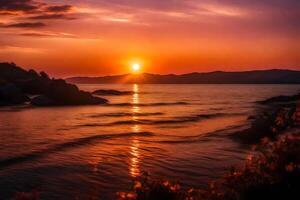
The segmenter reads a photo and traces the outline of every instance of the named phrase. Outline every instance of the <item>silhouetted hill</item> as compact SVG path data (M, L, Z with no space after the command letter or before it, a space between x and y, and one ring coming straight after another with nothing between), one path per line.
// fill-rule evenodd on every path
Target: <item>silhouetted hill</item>
M75 83L88 84L94 84L117 83L130 83L153 84L300 84L300 71L284 70L279 70L274 70L249 71L243 72L224 72L220 71L205 73L192 73L180 75L176 75L172 74L166 75L150 74L146 73L138 75L128 74L115 76L93 77L74 77L66 79L67 82Z
M107 100L102 98L93 96L91 93L79 90L77 86L68 83L64 80L51 78L44 72L37 73L36 71L32 70L27 71L19 67L13 63L0 63L0 106L5 106L21 104L31 104L36 106L79 105L93 105L107 103Z

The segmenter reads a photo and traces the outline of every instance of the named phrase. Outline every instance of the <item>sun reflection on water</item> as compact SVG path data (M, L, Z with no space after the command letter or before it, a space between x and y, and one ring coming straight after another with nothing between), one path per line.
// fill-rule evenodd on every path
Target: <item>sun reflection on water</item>
M136 177L140 175L140 154L139 149L140 143L137 137L133 137L132 141L131 139L130 153L131 157L130 156L130 161L129 172L132 177ZM139 88L137 84L134 84L133 87L132 103L133 105L131 109L132 115L132 120L138 120L139 117L135 114L140 112L139 101ZM131 127L132 132L137 133L141 131L141 128L139 124L133 124Z

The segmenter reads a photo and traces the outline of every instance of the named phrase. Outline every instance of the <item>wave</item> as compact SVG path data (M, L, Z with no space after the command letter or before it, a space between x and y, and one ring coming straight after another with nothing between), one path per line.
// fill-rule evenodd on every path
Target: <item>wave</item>
M214 132L192 136L163 135L160 134L160 136L166 136L171 139L165 140L145 140L141 138L145 138L156 136L156 134L149 132L133 132L114 134L95 135L91 136L74 139L67 142L62 143L53 145L45 149L20 155L13 157L0 160L0 169L18 164L35 160L42 158L50 154L70 149L79 147L80 146L91 145L104 140L120 138L127 137L140 137L140 141L144 141L157 143L168 144L193 143L210 141L212 137L226 137L234 133L245 129L246 125L240 125L236 126L230 126L224 129L219 130Z
M141 137L150 137L155 135L154 133L150 132L129 132L127 133L114 134L96 135L75 139L68 142L57 144L50 147L46 149L41 150L25 154L20 155L13 157L1 160L0 161L0 169L4 167L8 167L17 164L42 158L43 157L53 153L66 150L80 146L82 146L92 144L97 142L100 140L112 139L117 138L128 137L132 137L136 136Z
M77 125L80 127L90 127L103 126L122 125L151 125L170 124L187 123L196 122L207 119L216 118L226 116L239 115L241 114L233 114L219 113L216 113L212 114L203 114L191 116L184 116L176 117L169 119L162 119L156 120L142 119L124 120L107 123L89 123Z
M112 106L127 107L138 106L142 107L153 106L161 106L182 105L189 105L189 103L185 102L159 102L157 103L136 103L138 104L132 103L120 103L108 104L105 106Z
M193 136L175 136L179 139L171 140L163 140L155 141L158 143L175 144L194 143L201 142L205 142L210 141L213 136L213 138L220 137L226 137L229 135L231 135L240 131L245 130L248 128L248 125L242 124L244 125L229 126L226 128L212 132L207 133Z
M133 116L154 116L163 115L165 114L161 112L139 113L123 112L120 112L116 113L104 113L91 115L87 116L92 118L105 117L125 117L130 116L128 117Z

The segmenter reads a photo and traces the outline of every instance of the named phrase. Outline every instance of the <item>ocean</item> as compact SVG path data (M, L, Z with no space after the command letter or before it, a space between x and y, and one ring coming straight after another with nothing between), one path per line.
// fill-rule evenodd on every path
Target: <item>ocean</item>
M249 127L251 121L249 117L255 115L264 107L255 102L275 96L297 94L300 90L300 85L168 85L107 84L103 85L78 85L82 90L91 91L99 89L113 89L134 92L130 95L118 96L105 96L109 101L109 105L89 106L46 107L42 108L26 106L2 107L0 113L0 199L10 199L18 192L38 191L42 199L87 199L91 198L102 199L115 199L117 191L126 191L130 189L133 181L147 172L151 177L179 181L186 187L201 187L207 185L208 181L215 180L221 177L231 166L241 164L246 158L251 148L232 139L231 134Z

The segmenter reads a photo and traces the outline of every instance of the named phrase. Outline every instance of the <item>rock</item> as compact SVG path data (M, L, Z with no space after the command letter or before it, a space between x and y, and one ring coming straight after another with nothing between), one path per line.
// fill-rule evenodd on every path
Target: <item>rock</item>
M251 122L251 126L247 129L238 131L231 135L232 139L237 139L242 142L245 143L253 144L257 143L262 139L266 137L272 139L276 138L279 134L284 133L284 131L292 127L299 126L300 124L300 103L298 106L294 103L295 104L272 104L264 108L263 112L257 114L255 118Z
M128 95L134 94L130 91L126 91L110 90L97 90L92 93L96 95L108 96L112 95L113 96Z
M81 91L74 85L66 83L64 80L58 79L60 80L52 80L47 91L45 93L46 96L53 100L56 105L88 105L103 104L108 102L106 99L95 97L91 94L88 92Z
M22 91L13 84L7 84L5 85L0 87L0 99L2 103L3 104L12 105L17 104L21 104L30 101L30 100L26 95L22 93Z
M43 78L38 78L36 79L32 79L27 81L19 82L17 83L18 87L22 89L22 91L28 94L35 95L37 95L45 93L46 90L47 92L51 80L41 79Z
M48 97L44 95L40 95L35 97L31 100L31 104L37 106L49 106L54 105L54 101L52 100Z
M296 94L298 95L290 96L283 96L283 95L281 96L273 97L263 101L258 102L258 103L265 104L280 103L284 103L296 101L300 99L300 94Z

